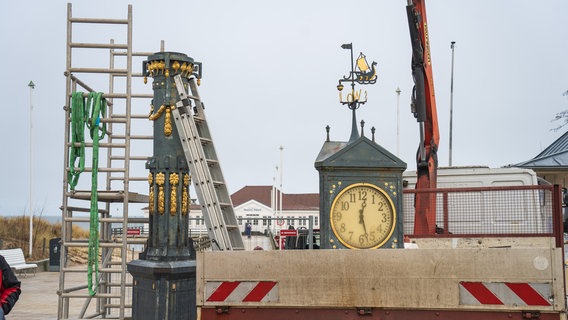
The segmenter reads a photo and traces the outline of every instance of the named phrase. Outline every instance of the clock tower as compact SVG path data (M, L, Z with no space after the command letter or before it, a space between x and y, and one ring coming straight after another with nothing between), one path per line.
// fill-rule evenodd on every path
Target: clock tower
M407 166L403 161L375 142L373 127L371 140L364 136L364 121L361 122L361 135L358 131L356 120L356 109L366 102L366 91L363 95L355 90L355 82L362 84L371 84L376 81L375 64L371 70L366 63L365 57L362 53L357 60L358 71L352 70L349 76L340 80L337 87L340 92L340 101L352 111L352 131L349 141L331 141L329 137L329 125L327 129L327 137L315 162L315 168L319 171L320 191L320 241L322 249L358 249L403 248L402 175ZM341 94L344 82L351 82L351 91L344 102ZM352 44L346 44L341 47L352 51Z

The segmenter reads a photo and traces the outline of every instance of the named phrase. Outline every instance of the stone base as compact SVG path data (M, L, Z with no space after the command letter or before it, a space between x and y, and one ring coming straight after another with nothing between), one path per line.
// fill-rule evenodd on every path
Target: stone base
M133 277L132 312L132 318L139 320L153 319L167 320L196 319L196 261L194 260L163 262L143 260L134 260L127 265L127 269Z

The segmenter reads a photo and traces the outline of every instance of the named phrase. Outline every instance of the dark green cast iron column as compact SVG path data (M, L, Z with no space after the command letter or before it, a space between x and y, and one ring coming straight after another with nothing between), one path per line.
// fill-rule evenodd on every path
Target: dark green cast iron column
M189 184L190 177L181 142L170 111L180 99L173 77L178 74L182 75L183 82L187 87L187 79L193 73L194 60L183 53L161 52L148 57L146 68L148 73L153 79L152 86L154 94L150 119L154 121L154 147L153 157L148 160L147 167L150 171L149 180L150 195L149 206L150 230L147 260L163 261L182 260L189 259L188 229L189 197Z
M195 277L196 265L195 260L191 260L188 233L188 220L190 201L189 196L190 176L184 153L171 111L180 100L173 76L180 74L187 89L188 80L194 72L194 60L185 54L172 52L160 52L149 56L143 67L143 73L152 78L152 86L154 93L152 107L149 117L153 124L154 138L153 155L147 162L149 190L149 220L150 230L146 255L138 260L131 261L127 267L133 278L132 305L132 319L141 320L196 320L196 281Z

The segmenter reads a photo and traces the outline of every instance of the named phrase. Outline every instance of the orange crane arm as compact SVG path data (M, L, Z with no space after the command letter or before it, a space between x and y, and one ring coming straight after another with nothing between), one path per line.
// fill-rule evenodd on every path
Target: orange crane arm
M408 0L407 10L412 48L412 72L415 85L413 89L411 107L420 128L420 142L417 154L417 178L416 189L434 189L437 185L436 179L438 166L437 153L439 141L439 133L437 113L435 98L431 56L429 42L428 27L424 0ZM436 234L436 195L432 193L417 193L415 200L415 234Z

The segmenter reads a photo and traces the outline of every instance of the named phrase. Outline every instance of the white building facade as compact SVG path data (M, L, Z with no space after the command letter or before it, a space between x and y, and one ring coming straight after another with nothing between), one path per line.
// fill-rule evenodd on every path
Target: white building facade
M292 227L295 229L303 228L310 229L310 220L313 229L319 229L319 194L315 193L305 194L287 194L283 193L271 186L245 186L231 196L236 217L243 234L248 223L250 224L252 233L261 233L266 234L270 231L275 234L282 229L288 229ZM194 234L199 233L206 233L206 228L203 221L202 213L198 205L192 205L190 213L190 232Z

